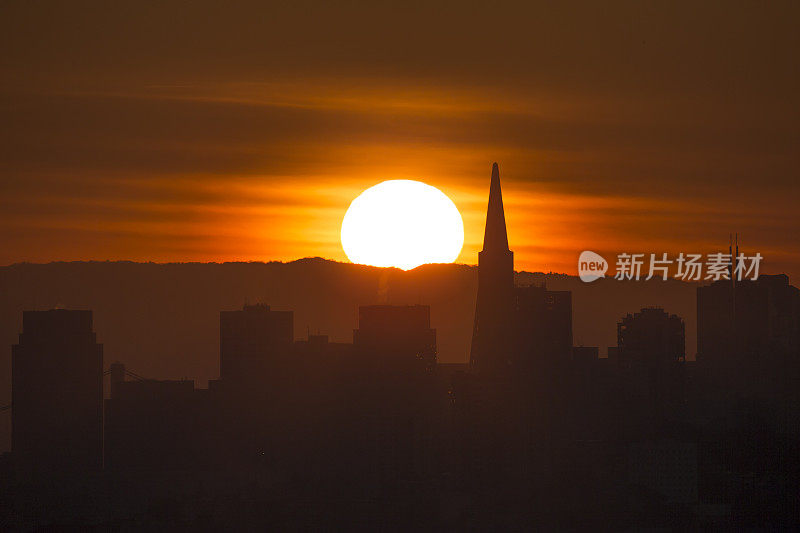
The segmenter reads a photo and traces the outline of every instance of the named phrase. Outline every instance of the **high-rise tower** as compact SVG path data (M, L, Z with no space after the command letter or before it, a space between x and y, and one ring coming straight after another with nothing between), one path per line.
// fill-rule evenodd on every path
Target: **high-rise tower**
M102 466L102 407L103 345L97 343L92 327L92 312L87 310L70 310L57 309L45 311L23 311L23 331L19 336L19 343L12 346L12 449L14 462L25 475L48 475L55 472L99 470Z
M289 359L293 338L293 312L271 310L269 306L264 304L244 305L242 310L220 312L220 376L227 387L237 387L244 385L262 387L265 379Z
M483 248L479 255L479 283L470 358L470 364L473 370L480 374L496 374L509 366L511 362L510 350L513 338L514 302L514 281L513 252L509 250L500 182L498 164L493 163Z

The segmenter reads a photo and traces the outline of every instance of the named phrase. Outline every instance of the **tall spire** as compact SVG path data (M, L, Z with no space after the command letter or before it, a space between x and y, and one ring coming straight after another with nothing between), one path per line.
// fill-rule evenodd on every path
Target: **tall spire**
M509 251L500 181L498 163L493 163L487 214L483 247L483 251L496 250Z
M477 372L492 374L506 372L511 356L509 347L514 321L514 309L515 301L513 252L509 250L500 182L498 163L493 163L486 222L483 250L478 253L478 288L474 326L470 357L470 364Z

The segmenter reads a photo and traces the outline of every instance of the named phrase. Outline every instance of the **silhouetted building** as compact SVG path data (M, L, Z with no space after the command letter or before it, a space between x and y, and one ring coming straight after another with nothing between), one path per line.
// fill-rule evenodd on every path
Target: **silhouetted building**
M102 404L103 346L96 342L96 336L92 329L92 311L60 310L24 311L23 316L23 331L19 336L19 343L12 347L12 449L14 461L23 472L46 473L57 471L90 471L102 468Z
M194 380L160 380L144 379L124 380L125 366L116 362L111 369L111 398L105 400L105 463L108 470L170 471L195 468L202 465L204 459L199 452L203 442L207 438L206 429L209 413L204 409L207 390L195 390Z
M358 450L358 458L353 463L374 486L393 487L429 472L437 464L435 460L438 440L433 436L441 428L441 416L447 399L436 386L440 384L436 377L437 365L436 330L431 328L429 305L373 305L359 307L359 328L354 330L353 345L357 366L351 375L354 379L348 389L359 402L353 404L350 412L352 433L352 449Z
M266 304L244 305L241 310L220 312L220 379L209 381L209 393L214 401L210 414L213 419L214 435L222 444L217 455L221 462L235 469L250 468L269 454L284 458L290 445L289 432L285 429L296 415L287 406L293 405L297 387L293 337L293 311L274 311Z
M244 305L242 310L220 312L220 377L225 382L245 383L250 382L262 382L268 378L271 367L282 366L290 356L293 339L293 311L274 311L266 304Z
M797 354L800 347L800 289L788 284L788 276L782 275L762 275L756 280L727 281L721 280L697 289L697 311L698 329L697 336L698 360L719 370L751 368L755 365L766 362L770 355Z
M317 335L308 335L307 340L297 340L294 344L294 351L298 356L310 358L318 363L322 363L326 359L339 358L352 354L353 343L331 342L328 335L315 334Z
M514 279L513 252L509 249L498 167L495 162L492 170L483 247L479 254L477 299L470 356L470 374L452 373L454 452L461 459L460 474L491 491L503 491L506 497L533 483L545 483L552 470L558 450L564 444L566 403L565 399L572 351L572 322L571 293L567 291L549 291L543 284L515 288Z
M617 324L618 349L617 353L619 369L623 372L628 385L633 386L643 398L649 398L647 404L651 412L645 416L658 426L665 420L675 418L681 412L685 399L685 326L683 320L676 315L670 315L661 308L651 307L626 316Z
M585 364L597 361L599 358L599 347L579 346L572 347L572 360L577 363L581 364Z
M514 353L513 342L515 327L514 309L515 305L513 252L509 250L500 182L498 165L494 162L492 170L483 248L478 257L478 290L470 357L470 365L475 372L485 375L495 375L505 373L511 365Z
M390 305L359 306L359 328L354 330L353 343L355 349L362 353L372 353L377 361L403 360L411 362L418 361L430 369L436 364L436 330L430 327L430 307L425 305L394 306Z
M619 350L618 346L608 346L607 349L607 359L609 363L615 366L619 364Z
M559 363L563 364L569 360L572 352L572 304L570 291L550 291L542 284L515 288L515 312L514 359L516 367L524 367L533 371Z
M701 388L705 395L704 405L710 409L709 416L715 419L727 418L727 424L736 426L745 423L746 418L762 417L778 424L794 434L800 434L800 393L795 385L800 376L800 289L789 284L787 275L761 275L757 280L722 280L697 289L697 361L702 381ZM740 407L746 403L758 412L745 413Z
M634 314L629 314L617 324L618 354L623 366L640 365L650 368L659 368L667 364L680 361L685 361L685 328L683 320L676 315L670 315L660 308L654 307L644 309Z
M513 251L509 251L498 165L493 163L483 247L479 254L479 283L469 365L477 375L501 377L526 369L531 370L570 360L572 346L572 318L571 295L570 291L548 291L544 285L514 287Z

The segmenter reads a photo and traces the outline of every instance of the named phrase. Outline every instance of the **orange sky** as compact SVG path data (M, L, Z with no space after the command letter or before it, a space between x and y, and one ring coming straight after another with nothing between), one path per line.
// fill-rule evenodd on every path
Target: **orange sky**
M456 4L396 7L386 2L338 9L303 3L277 7L254 3L228 8L208 3L154 5L91 3L60 7L19 2L0 5L1 83L0 88L0 262L105 259L176 261L287 260L313 255L346 261L338 239L341 220L350 202L361 190L386 179L418 179L444 190L463 214L466 236L459 262L477 262L492 160L500 163L510 238L518 269L574 273L579 251L707 253L727 247L728 233L738 231L745 251L762 253L768 272L788 272L796 284L800 275L800 218L797 214L798 127L797 5L726 3L716 7L675 4L658 9L635 2L567 9L550 5L498 5L490 10Z

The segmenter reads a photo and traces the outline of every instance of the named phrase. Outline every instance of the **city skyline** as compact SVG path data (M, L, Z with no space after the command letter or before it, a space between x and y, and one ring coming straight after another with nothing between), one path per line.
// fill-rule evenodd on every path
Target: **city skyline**
M5 0L0 7L0 318L0 531L55 529L194 531L688 531L800 529L800 225L798 195L800 3L611 1L373 2L55 1Z
M468 362L439 361L439 337L430 304L360 304L351 342L332 342L325 331L296 338L294 312L259 302L218 311L218 374L202 388L192 379L145 377L114 357L108 362L90 310L24 310L21 331L11 351L12 403L12 450L0 456L0 495L12 503L0 516L0 525L87 523L111 524L126 521L166 527L203 523L235 527L337 524L356 529L385 525L526 528L534 527L694 527L794 524L790 472L800 457L800 396L793 384L800 372L800 291L783 275L765 275L756 280L722 280L696 287L698 350L696 361L686 358L686 321L658 305L630 310L616 322L616 342L601 359L599 347L574 343L572 292L515 281L498 164L491 171L483 245L480 254ZM339 507L341 503L364 506L367 516ZM303 501L303 512L275 511ZM258 511L240 508L242 502L260 502ZM64 502L67 494L84 502L78 507ZM315 308L328 305L312 290ZM203 516L208 504L216 509L214 516Z

